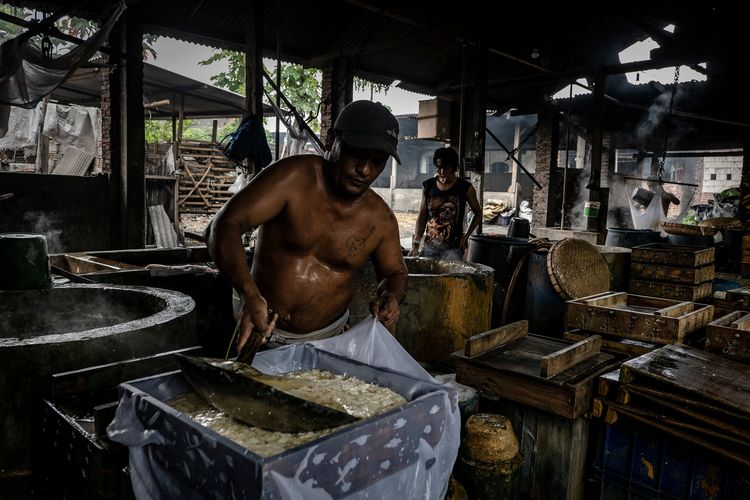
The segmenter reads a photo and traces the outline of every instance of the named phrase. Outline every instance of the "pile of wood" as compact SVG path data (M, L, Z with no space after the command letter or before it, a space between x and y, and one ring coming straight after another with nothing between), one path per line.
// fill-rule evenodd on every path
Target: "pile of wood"
M623 418L648 426L685 440L745 465L750 465L750 435L747 430L750 426L750 367L697 349L682 345L669 345L624 363L619 371L600 377L597 390L598 396L594 401L593 416L604 417L606 422L612 424Z
M204 213L213 214L221 208L232 195L227 189L233 184L237 177L236 169L234 163L223 155L221 146L214 142L188 141L183 140L178 146L178 155L180 172L179 199L179 205L181 213Z
M705 299L711 295L715 269L714 262L715 248L702 249L694 247L663 244L656 243L633 248L631 256L629 291L631 293L677 300L694 301Z

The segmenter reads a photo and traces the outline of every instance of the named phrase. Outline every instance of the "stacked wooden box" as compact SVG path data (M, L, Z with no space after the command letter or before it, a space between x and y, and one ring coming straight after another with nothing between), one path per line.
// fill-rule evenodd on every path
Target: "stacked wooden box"
M721 317L708 324L706 331L706 337L705 350L731 359L746 363L750 363L750 314L746 311L735 311L731 313Z
M633 248L631 258L629 293L685 301L697 301L711 296L715 269L714 263L715 249L654 243Z
M705 327L713 318L713 306L653 297L628 294L624 292L607 292L605 293L570 301L566 305L566 326L570 329L578 329L566 333L565 337L571 340L578 340L586 336L594 334L602 335L604 348L635 356L648 352L661 345L684 342L690 334Z
M742 236L742 252L740 272L742 278L750 278L750 235Z

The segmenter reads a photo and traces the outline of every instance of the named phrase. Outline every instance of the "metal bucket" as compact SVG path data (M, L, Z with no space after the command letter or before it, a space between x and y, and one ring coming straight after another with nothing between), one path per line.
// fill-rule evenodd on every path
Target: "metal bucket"
M607 230L606 246L631 248L645 244L662 242L660 232L647 229L635 229L609 228Z
M551 284L547 270L547 251L535 251L530 254L529 259L526 290L525 317L529 322L529 331L540 335L560 337L564 330L564 322L565 302Z
M514 271L522 258L534 249L537 245L521 238L513 238L501 236L470 236L468 255L468 261L488 265L494 269L494 286L492 304L492 329L502 325L501 319L505 300ZM526 270L521 269L511 297L508 317L505 322L512 322L523 318L526 290Z
M47 288L51 286L50 266L48 258L46 237L41 234L13 233L0 233L0 290L29 290Z
M610 284L610 290L615 291L627 291L628 286L631 257L632 252L630 248L595 245L606 262L611 275Z

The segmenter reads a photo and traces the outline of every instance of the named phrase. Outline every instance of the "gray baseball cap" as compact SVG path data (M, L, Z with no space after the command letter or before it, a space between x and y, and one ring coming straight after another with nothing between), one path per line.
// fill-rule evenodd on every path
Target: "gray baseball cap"
M341 112L334 123L334 129L343 142L355 148L383 151L389 154L400 164L400 158L397 151L399 128L398 122L392 113L382 104L364 100L350 102Z

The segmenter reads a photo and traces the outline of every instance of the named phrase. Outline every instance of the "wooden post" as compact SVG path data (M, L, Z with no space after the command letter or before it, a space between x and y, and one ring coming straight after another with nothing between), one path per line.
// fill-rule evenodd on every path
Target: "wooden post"
M179 98L178 124L177 131L177 142L178 144L182 142L183 133L184 129L184 94L180 93Z
M122 230L123 244L124 248L143 248L145 241L145 127L143 101L143 34L142 13L135 9L126 13L124 36L124 46L128 58L122 76L124 80L121 91L121 106L122 110L120 136L121 144L121 176L123 183L121 194L121 212L124 216Z
M212 134L211 141L214 143L218 142L217 141L217 134L218 124L218 120L213 120L212 123Z
M600 201L599 191L601 184L602 149L604 129L604 114L605 102L604 98L605 76L603 72L596 75L594 88L593 103L592 134L591 138L592 142L591 175L588 186L589 190L589 201L599 203ZM599 228L599 217L586 217L586 230L596 232Z
M489 54L487 48L464 46L463 51L462 85L460 118L459 167L460 173L464 175L464 162L470 163L475 173L473 182L477 191L480 209L484 202L484 159L485 151L487 70ZM481 215L476 231L477 235L482 233L482 222Z
M511 163L511 185L513 196L513 206L516 211L516 215L520 214L519 210L518 193L518 164L516 160L512 158ZM518 149L520 145L520 132L521 126L520 121L516 123L514 133L514 140L513 151L516 151L515 157L520 159L520 152Z
M50 96L46 95L40 104L40 111L39 122L37 130L37 144L36 169L37 173L45 174L49 173L49 139L43 133L44 123L46 115L46 111L50 100Z
M253 0L247 8L247 29L245 33L245 105L247 113L262 116L263 76L263 63L262 59L263 45L263 4L262 0ZM246 160L249 173L257 174L253 159Z

